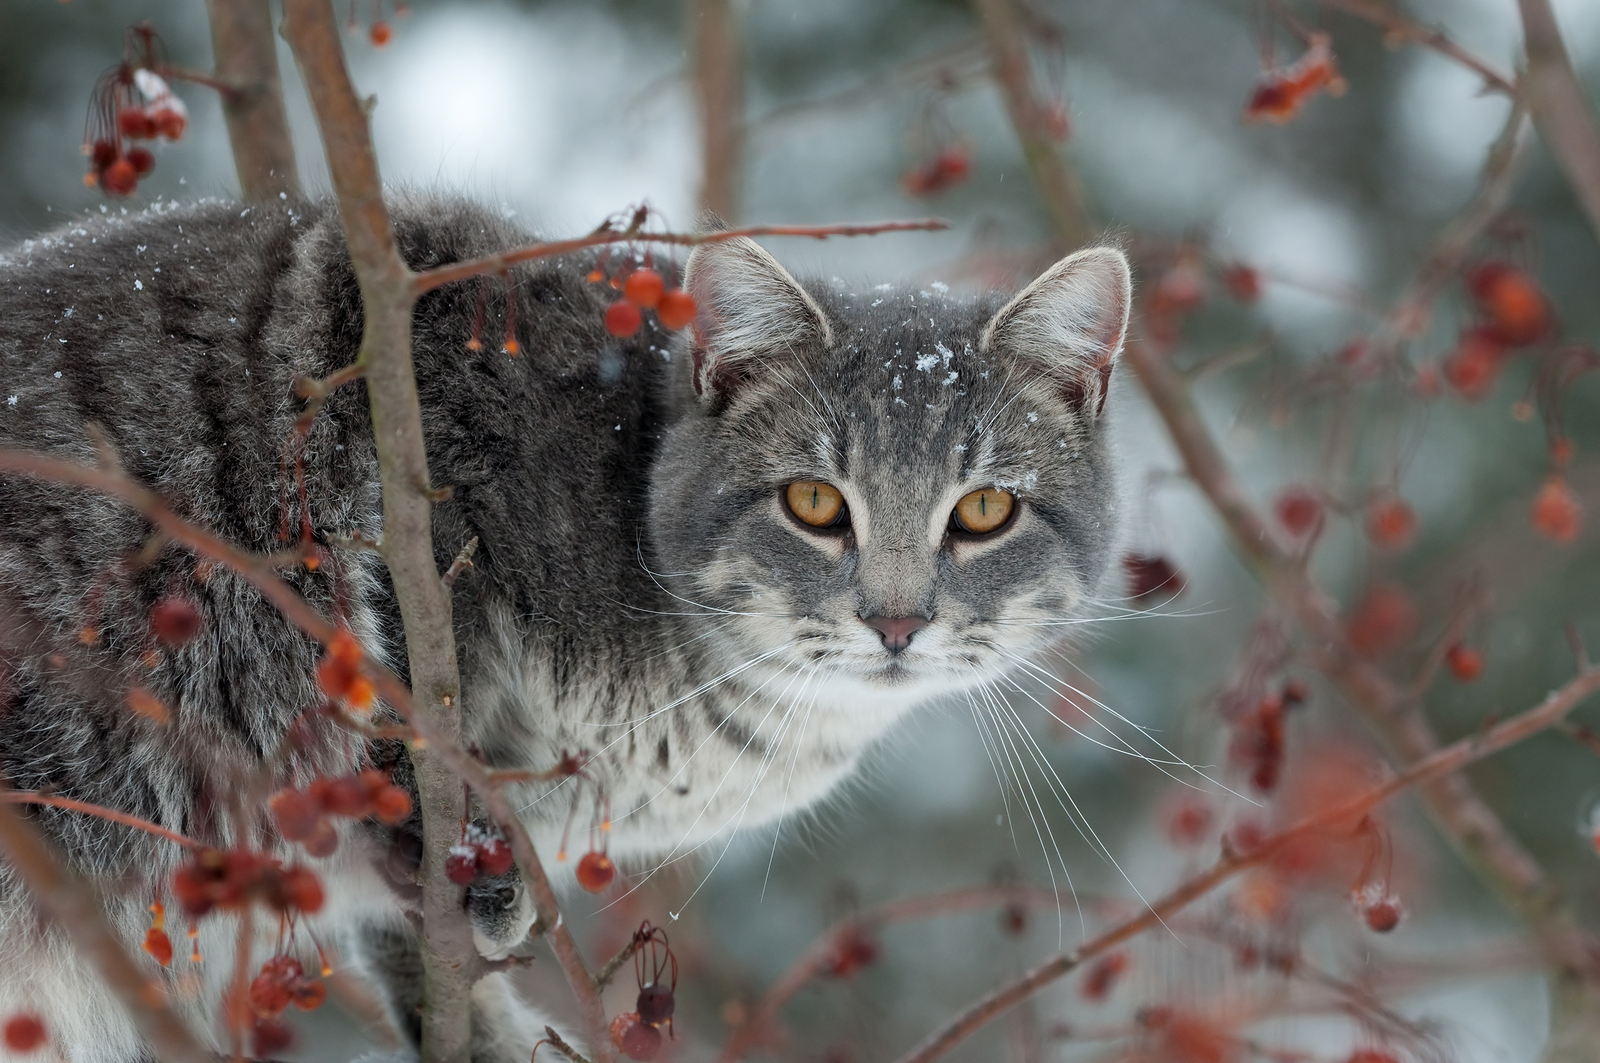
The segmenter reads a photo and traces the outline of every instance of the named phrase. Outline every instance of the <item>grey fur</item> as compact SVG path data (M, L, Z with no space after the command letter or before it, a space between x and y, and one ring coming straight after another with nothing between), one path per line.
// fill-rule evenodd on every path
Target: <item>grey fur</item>
M1082 614L1109 565L1115 502L1100 397L1126 321L1127 269L1119 253L1099 248L1059 265L1011 304L885 287L861 294L796 282L753 243L737 241L696 250L686 278L703 311L693 335L670 336L651 324L623 343L603 331L604 290L583 280L591 259L534 263L511 274L520 358L499 351L509 288L499 279L453 285L424 298L415 315L415 357L434 482L455 489L433 522L440 569L469 537L480 538L476 564L455 589L468 741L494 766L548 768L566 751L596 754L583 778L519 792L525 821L567 889L571 864L553 859L576 789L582 798L575 851L586 849L593 783L603 781L612 812L609 851L630 868L818 802L910 706L1004 672L1058 630L1035 622ZM321 376L351 361L361 336L359 299L334 212L325 203L249 209L216 203L85 220L14 249L0 261L0 443L92 461L86 425L101 424L131 474L161 491L181 513L254 550L276 550L284 520L297 532L298 508L280 473L298 402L293 375ZM6 475L0 484L0 769L17 788L46 788L129 811L221 845L247 838L289 855L258 816L233 815L236 790L317 697L312 675L319 650L238 579L166 546L133 565L150 529L121 506L82 490ZM0 1005L42 1009L73 1061L125 1061L139 1055L126 1024L54 932L39 928L11 872L0 869L0 956ZM417 992L408 950L416 823L394 832L347 830L338 854L319 864L331 893L318 933L351 953L362 936L404 1019ZM319 542L380 534L380 498L361 385L337 391L314 426L304 454L310 521ZM41 808L32 814L82 871L108 884L112 914L133 943L143 934L143 908L178 858L171 845L91 817ZM404 673L404 641L383 574L371 554L334 548L335 564L284 573L317 608L345 616L368 646ZM525 241L503 220L460 201L397 199L393 209L403 253L418 269ZM514 874L466 893L481 949L503 955L525 938L532 908ZM480 1058L524 1059L539 1032L496 978L482 986ZM282 780L303 780L397 753L364 749L323 722L305 725ZM202 636L147 666L149 606L173 592L193 597L206 617ZM851 525L818 533L787 514L780 493L793 480L827 480L847 496ZM946 528L950 507L969 489L1010 489L1021 502L1007 528L984 540ZM207 991L188 1008L213 1029L233 931L215 917L203 923ZM861 617L916 614L932 620L903 654L890 655ZM137 682L172 707L165 728L127 712L123 692ZM465 350L483 292L485 344Z

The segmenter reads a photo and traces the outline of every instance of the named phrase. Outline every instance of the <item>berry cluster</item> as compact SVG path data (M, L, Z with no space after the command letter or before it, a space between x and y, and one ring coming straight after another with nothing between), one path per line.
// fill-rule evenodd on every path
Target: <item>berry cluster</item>
M297 865L286 868L279 861L265 855L244 850L221 850L207 848L197 851L192 860L178 869L173 875L173 892L187 915L193 918L203 917L214 910L238 911L255 902L263 903L282 914L315 913L323 906L324 894L320 880L310 869Z
M292 1004L302 1011L314 1011L324 1003L327 993L325 984L321 981L308 978L300 962L295 958L285 955L276 955L267 960L249 986L249 1003L256 1016L262 1019L275 1019Z
M1330 96L1339 97L1346 91L1347 84L1340 74L1332 51L1330 38L1326 33L1314 32L1309 35L1307 51L1292 64L1264 72L1254 88L1244 111L1245 122L1264 121L1280 124L1290 121L1308 100L1320 91L1326 90Z
M100 77L92 96L83 150L91 164L84 183L117 197L133 194L140 179L153 171L156 159L148 147L126 145L132 141L179 140L189 123L186 106L156 69L165 69L160 41L147 25L129 29L126 60Z
M664 930L652 926L647 919L633 935L634 960L638 987L635 1010L617 1015L609 1027L613 1042L628 1058L639 1061L653 1061L661 1051L663 1040L660 1028L664 1023L672 1034L678 966Z
M1553 334L1555 324L1553 311L1534 279L1522 268L1502 260L1488 260L1473 266L1466 274L1466 287L1477 312L1477 320L1461 332L1456 348L1443 360L1442 369L1444 377L1463 398L1473 402L1487 396L1493 389L1513 349L1538 343Z
M611 287L621 287L622 297L608 307L604 321L606 329L611 335L622 338L636 334L643 323L643 310L654 310L662 328L674 331L684 328L694 320L697 310L694 298L681 288L667 288L661 274L646 265L612 277L609 282ZM586 277L592 284L606 281L603 262Z
M906 171L901 178L902 189L909 195L916 197L926 197L936 195L966 181L970 176L972 164L971 152L966 146L959 144L948 144L938 149Z
M494 877L505 874L512 868L514 861L511 849L504 839L492 835L474 823L463 830L461 840L449 850L445 865L446 876L459 885L470 885L482 876Z
M300 843L311 856L326 857L337 849L338 837L332 817L359 819L371 816L388 825L400 825L411 815L412 803L409 793L394 784L386 773L373 769L366 769L357 774L339 777L314 779L306 789L287 787L274 793L268 803L280 833L285 840Z

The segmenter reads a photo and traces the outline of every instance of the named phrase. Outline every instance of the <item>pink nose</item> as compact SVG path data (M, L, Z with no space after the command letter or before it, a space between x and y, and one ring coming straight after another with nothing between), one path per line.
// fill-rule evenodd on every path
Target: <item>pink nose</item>
M918 616L891 617L885 616L862 617L864 623L878 632L886 649L892 654L898 654L907 648L910 644L914 633L928 625L929 621L925 618Z

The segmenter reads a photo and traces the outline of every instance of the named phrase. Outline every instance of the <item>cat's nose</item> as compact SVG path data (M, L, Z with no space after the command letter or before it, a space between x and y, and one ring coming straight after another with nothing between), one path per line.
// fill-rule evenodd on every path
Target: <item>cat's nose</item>
M910 645L914 633L928 625L928 619L920 616L904 616L898 617L880 616L862 617L864 623L878 632L886 649L892 654L898 654Z

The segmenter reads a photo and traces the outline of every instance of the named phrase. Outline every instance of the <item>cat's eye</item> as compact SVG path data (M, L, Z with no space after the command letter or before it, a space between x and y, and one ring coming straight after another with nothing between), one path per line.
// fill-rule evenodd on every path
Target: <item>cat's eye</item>
M826 483L811 481L801 481L789 484L785 493L786 502L791 512L807 525L820 528L832 527L841 520L844 510L844 500L842 494L834 487Z
M951 522L954 528L972 534L982 535L995 531L1006 523L1014 507L1014 497L1006 491L991 488L972 492L962 497L957 503L952 513Z

